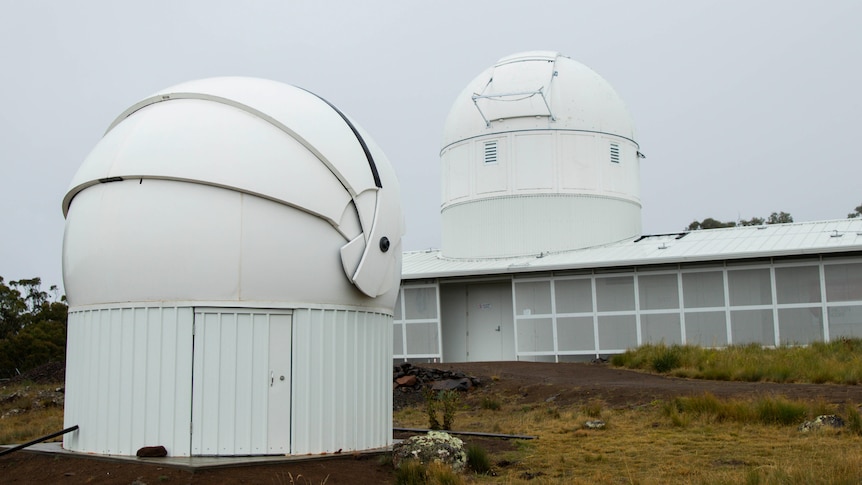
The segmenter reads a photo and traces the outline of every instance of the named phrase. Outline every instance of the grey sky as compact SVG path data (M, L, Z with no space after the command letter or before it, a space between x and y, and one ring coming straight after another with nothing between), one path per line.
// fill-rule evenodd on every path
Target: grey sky
M644 233L679 231L693 220L708 217L730 220L787 211L798 221L842 218L862 201L859 132L862 121L862 1L634 1L456 2L192 1L90 2L0 0L0 273L7 281L41 275L45 287L61 283L60 257L64 224L60 204L71 178L112 120L128 106L160 89L191 79L228 75L257 76L297 85L323 96L360 123L388 155L400 178L407 224L405 250L440 247L439 147L445 117L454 99L473 77L505 55L528 50L556 50L594 69L617 89L634 117L640 149L648 156L640 165Z

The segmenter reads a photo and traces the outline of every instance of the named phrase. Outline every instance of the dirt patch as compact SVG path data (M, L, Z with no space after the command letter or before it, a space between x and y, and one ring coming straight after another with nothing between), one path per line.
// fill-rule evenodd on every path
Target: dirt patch
M720 397L784 396L790 398L818 399L837 404L862 402L862 386L725 382L672 378L613 368L604 364L495 362L482 363L434 364L435 368L459 371L478 378L483 384L470 392L479 394L489 392L505 394L524 404L554 402L560 405L578 404L597 398L610 407L630 407L683 395L693 395L708 392ZM376 455L348 455L303 461L190 471L157 464L118 462L92 457L45 454L23 451L0 457L0 474L3 483L26 484L60 483L65 484L240 484L312 484L395 483L391 465ZM512 448L509 441L462 437L465 442L478 444L493 454ZM406 438L408 433L398 433L395 438Z

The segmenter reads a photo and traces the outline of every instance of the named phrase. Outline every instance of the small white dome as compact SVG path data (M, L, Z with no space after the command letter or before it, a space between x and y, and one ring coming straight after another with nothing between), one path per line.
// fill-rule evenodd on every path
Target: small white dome
M214 78L180 84L145 99L119 115L79 169L62 203L67 218L63 255L65 285L71 305L99 304L122 301L283 301L392 307L400 278L400 245L402 226L398 181L385 155L361 128L323 99L300 88L267 80L248 78Z
M622 240L640 234L639 147L635 140L632 120L621 98L607 82L589 68L555 52L537 51L506 56L470 82L454 103L447 118L441 155L442 185L441 189L442 251L445 257L460 259L511 257L571 250Z

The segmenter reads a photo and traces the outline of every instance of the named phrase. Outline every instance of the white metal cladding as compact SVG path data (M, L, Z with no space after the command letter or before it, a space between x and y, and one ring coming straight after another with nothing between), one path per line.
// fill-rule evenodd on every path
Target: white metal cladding
M291 315L289 311L269 310L242 310L226 308L197 308L195 312L193 397L192 402L192 429L191 438L193 455L244 455L289 454L291 381L290 375L291 337Z
M449 206L442 211L442 231L443 254L448 258L464 259L479 258L497 258L554 253L580 247L594 246L635 237L640 233L640 206L628 200L605 197L551 194L491 198L479 201Z
M394 348L393 358L397 360L408 360L437 361L442 360L443 344L441 337L442 333L440 324L441 316L439 290L439 284L413 284L402 286L396 305L393 340Z
M630 140L605 134L574 132L555 129L489 134L459 142L441 151L442 208L465 202L503 195L524 195L553 193L604 196L628 200L640 205L639 161L636 144ZM495 163L487 163L488 143L495 144ZM617 163L610 160L609 151L612 145L617 146Z
M191 420L192 334L192 308L162 307L132 307L69 311L68 322L65 413L64 426L78 425L80 429L64 436L63 448L75 451L104 454L134 455L141 446L164 445L171 456L186 456L190 455L189 424Z
M614 354L646 343L691 344L709 347L754 343L767 346L803 344L862 334L862 278L857 276L862 269L862 259L810 259L784 262L721 264L671 270L654 270L644 268L622 273L595 273L590 275L516 278L512 281L518 359L542 356L564 359L568 356Z
M391 445L392 393L391 381L393 316L379 313L324 309L298 309L293 312L293 385L291 434L292 454L314 454L380 448Z

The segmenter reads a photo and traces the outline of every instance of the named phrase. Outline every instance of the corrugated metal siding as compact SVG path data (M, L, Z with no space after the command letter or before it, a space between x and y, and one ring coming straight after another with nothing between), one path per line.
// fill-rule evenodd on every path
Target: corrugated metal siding
M302 309L294 312L293 386L292 415L292 454L327 453L378 448L391 445L392 396L391 387L392 341L392 316L382 314L341 310Z
M172 456L189 456L189 433L192 366L192 312L190 308L152 308L141 307L70 311L68 321L65 418L65 426L79 425L80 430L64 436L64 447L71 450L105 454L133 455L141 446L164 445Z

